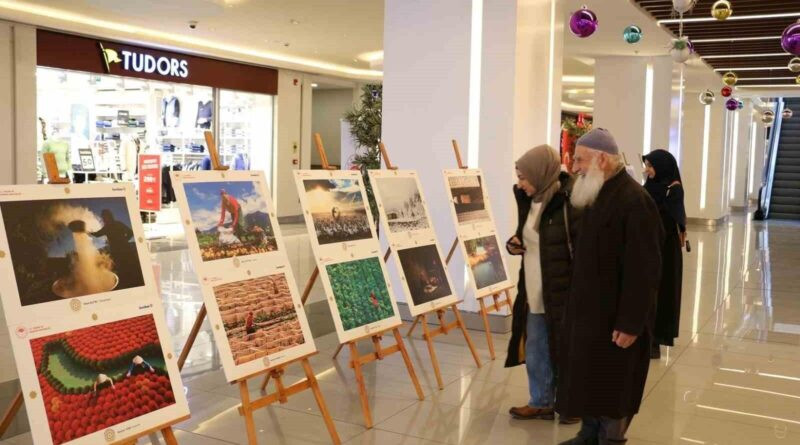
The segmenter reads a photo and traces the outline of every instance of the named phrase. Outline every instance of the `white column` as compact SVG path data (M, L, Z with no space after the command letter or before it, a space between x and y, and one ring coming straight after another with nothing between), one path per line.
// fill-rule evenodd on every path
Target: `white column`
M747 203L748 162L751 149L751 126L753 105L751 99L743 99L744 103L744 108L735 112L733 120L730 162L731 168L729 178L729 199L731 207L745 207Z
M760 118L760 113L755 109L752 114L752 122L751 124L753 133L750 143L752 144L749 148L749 156L751 160L748 173L748 195L751 200L757 200L762 182L764 172L766 153L768 148L767 131Z
M614 56L596 58L595 71L594 127L605 128L611 132L630 164L634 166L636 180L642 180L640 155L655 149L670 150L670 125L672 121L672 105L673 63L669 57L621 57Z
M434 2L418 0L387 0L385 10L383 128L383 137L394 163L400 167L419 170L440 244L446 250L455 234L441 173L442 169L456 167L450 142L454 138L460 143L464 160L484 170L501 241L510 235L516 224L515 207L511 190L514 179L514 160L529 148L544 143L558 146L560 121L560 90L564 17L562 0L438 0ZM464 281L464 262L457 254L450 269L457 292L462 292ZM519 264L509 261L509 272L514 278Z
M272 192L277 214L281 217L296 215L302 215L293 175L293 170L300 169L302 156L301 149L301 119L303 88L303 77L301 73L285 70L279 70L278 77L278 94L276 99L275 138L274 148L275 152Z

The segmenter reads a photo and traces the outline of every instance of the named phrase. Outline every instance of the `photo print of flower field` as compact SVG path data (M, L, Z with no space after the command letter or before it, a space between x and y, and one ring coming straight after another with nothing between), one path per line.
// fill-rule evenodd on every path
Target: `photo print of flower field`
M328 265L326 267L341 322L345 331L367 325L394 316L394 311L380 261L377 257L363 259Z
M358 180L342 179L316 180L304 179L303 183L307 202L307 209L311 214L319 245L369 239L372 235L365 205Z
M465 245L467 252L467 261L472 271L477 289L481 289L501 282L506 280L507 278L500 251L495 235L493 235L465 241Z
M197 182L184 183L184 190L203 261L208 261L268 252L277 250L277 243L269 215L266 200L262 197L256 184L251 181Z
M469 175L449 176L448 183L457 218L459 224L486 221L490 219L484 201L484 194L480 174Z
M398 250L398 255L414 305L420 305L452 294L438 250L435 244Z
M21 306L31 305L141 286L144 281L126 201L123 197L85 198L46 200L7 201L0 204Z
M385 213L390 231L395 233L430 228L420 192L417 186L417 181L411 177L380 177L373 180L379 194Z
M292 299L292 295L286 277L283 273L271 275L215 286L213 289L235 364L240 365L305 343L301 325Z
M145 315L34 339L30 343L51 436L54 444L68 442L172 405L175 399L153 316Z

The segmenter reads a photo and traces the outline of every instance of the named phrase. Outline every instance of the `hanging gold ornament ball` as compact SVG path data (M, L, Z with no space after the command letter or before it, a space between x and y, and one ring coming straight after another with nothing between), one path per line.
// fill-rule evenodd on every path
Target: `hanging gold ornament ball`
M737 83L738 79L738 78L735 73L728 71L730 72L728 72L724 74L722 79L724 84L729 86L733 86Z
M790 60L790 61L788 65L788 68L791 72L796 73L800 72L800 57L795 57Z
M718 20L723 21L732 16L732 9L730 1L726 0L717 0L713 5L711 11L711 16Z

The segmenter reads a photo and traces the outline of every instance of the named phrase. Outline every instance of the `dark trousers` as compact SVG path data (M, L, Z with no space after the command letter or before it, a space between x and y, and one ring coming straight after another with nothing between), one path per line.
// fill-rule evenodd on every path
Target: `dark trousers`
M627 440L625 436L628 428L633 419L633 416L625 418L616 419L605 417L583 417L581 430L578 434L578 437L589 440L596 439L600 445L624 444Z

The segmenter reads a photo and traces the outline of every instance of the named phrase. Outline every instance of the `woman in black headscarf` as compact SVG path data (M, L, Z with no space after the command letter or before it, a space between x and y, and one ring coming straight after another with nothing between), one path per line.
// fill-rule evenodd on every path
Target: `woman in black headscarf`
M660 345L673 346L674 340L679 334L682 282L682 248L685 244L686 226L686 215L684 205L684 193L678 166L674 157L667 150L655 150L644 156L646 182L644 186L654 200L658 207L666 235L662 249L662 275L657 304L656 321L650 358L656 359L660 358Z

